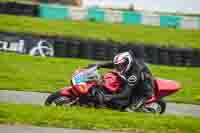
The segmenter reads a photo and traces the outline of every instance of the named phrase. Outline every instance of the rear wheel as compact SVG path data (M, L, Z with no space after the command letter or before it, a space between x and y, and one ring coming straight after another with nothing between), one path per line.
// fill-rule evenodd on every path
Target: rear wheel
M76 100L73 99L69 97L65 96L62 96L58 93L60 92L55 92L57 93L54 93L47 97L46 102L45 100L45 105L48 106L71 106L76 103Z
M157 102L158 106L158 107L156 111L157 112L161 114L163 114L166 110L166 102L164 100L160 100Z
M144 113L145 112L154 113L160 114L163 114L165 112L166 108L166 102L164 100L160 100L154 103L150 103L152 104L146 106L142 109Z

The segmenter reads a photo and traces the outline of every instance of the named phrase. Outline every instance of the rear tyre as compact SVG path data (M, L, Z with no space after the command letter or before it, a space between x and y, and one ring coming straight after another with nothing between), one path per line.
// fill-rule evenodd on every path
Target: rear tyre
M48 106L54 106L52 105L59 106L73 106L71 105L75 104L76 101L69 97L63 96L60 95L59 92L55 92L57 93L54 93L47 97L46 102L45 100L45 105Z
M160 100L156 102L146 106L147 107L142 108L143 112L145 112L157 114L163 114L165 112L166 108L166 102L164 100Z

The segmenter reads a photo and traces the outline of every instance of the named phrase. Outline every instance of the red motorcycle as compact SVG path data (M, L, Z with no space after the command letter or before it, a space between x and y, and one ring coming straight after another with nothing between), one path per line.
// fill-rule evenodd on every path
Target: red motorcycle
M82 69L76 70L72 77L71 83L71 87L65 87L49 96L48 97L45 102L45 105L49 106L50 105L63 105L67 106L78 105L97 106L102 103L97 100L98 99L104 94L109 94L118 93L122 88L122 84L121 77L115 72L114 71L106 73L105 74L101 76L96 66L86 69ZM154 90L155 94L153 97L152 97L138 110L136 111L149 112L159 113L161 114L165 112L166 106L166 102L162 99L165 97L174 93L180 89L181 88L180 84L175 81L157 78L154 80L155 86ZM112 105L105 103L106 107L112 108Z

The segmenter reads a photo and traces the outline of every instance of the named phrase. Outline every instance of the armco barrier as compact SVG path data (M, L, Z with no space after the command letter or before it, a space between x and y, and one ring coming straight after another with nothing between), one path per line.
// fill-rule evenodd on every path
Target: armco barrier
M151 45L147 45L135 43L136 44L130 43L120 44L119 42L115 42L110 40L104 41L88 39L84 39L73 37L64 38L55 36L55 37L42 36L36 35L26 34L10 33L0 32L0 51L11 51L24 54L27 54L47 56L49 55L59 57L69 57L84 58L102 60L111 60L117 53L125 51L130 50L134 51L136 58L144 59L147 62L154 64L174 65L177 66L200 66L200 49L176 48L165 48Z

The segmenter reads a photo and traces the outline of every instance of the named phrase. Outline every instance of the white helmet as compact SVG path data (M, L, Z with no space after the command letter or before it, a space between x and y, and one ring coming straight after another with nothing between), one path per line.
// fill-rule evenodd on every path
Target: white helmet
M131 67L133 60L132 55L128 52L122 52L124 53L120 53L115 56L113 60L113 62L115 66L115 67L117 70L118 71L122 74L123 73L127 72Z

